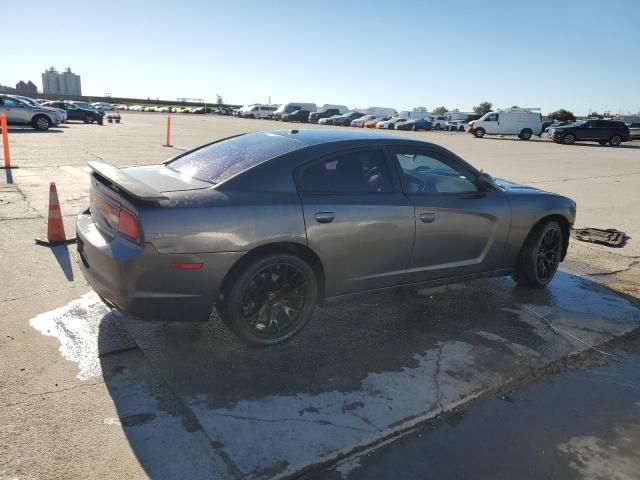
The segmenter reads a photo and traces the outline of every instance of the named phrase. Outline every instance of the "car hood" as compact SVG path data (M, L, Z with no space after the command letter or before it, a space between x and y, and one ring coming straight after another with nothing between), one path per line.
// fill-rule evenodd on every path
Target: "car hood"
M140 166L124 168L122 169L126 174L143 183L152 187L156 190L162 193L181 191L196 190L211 188L212 184L181 174L163 165L153 165L151 166Z
M497 184L505 190L516 193L528 193L543 192L542 190L535 188L525 184L521 184L517 183L504 179L495 178L494 180L496 184Z

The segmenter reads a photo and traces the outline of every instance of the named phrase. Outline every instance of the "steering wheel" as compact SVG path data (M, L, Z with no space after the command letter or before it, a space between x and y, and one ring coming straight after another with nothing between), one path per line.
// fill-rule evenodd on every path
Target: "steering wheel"
M427 182L416 177L410 174L405 173L405 175L407 179L409 184L414 185L416 185L415 190L416 193L426 193L427 191Z

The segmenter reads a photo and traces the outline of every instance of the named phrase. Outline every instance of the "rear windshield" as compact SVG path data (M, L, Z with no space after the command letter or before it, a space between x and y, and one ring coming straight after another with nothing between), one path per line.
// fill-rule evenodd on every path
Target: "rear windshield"
M278 135L267 133L251 133L220 141L206 146L185 155L168 164L169 168L180 173L199 180L211 183L219 183L241 172L272 158L305 147L304 143Z

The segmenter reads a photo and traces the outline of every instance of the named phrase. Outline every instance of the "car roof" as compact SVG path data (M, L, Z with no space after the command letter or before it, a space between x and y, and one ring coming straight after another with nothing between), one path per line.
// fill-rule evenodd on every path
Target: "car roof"
M293 129L289 130L278 130L263 132L268 134L277 135L299 141L311 146L327 143L332 143L346 141L371 140L379 141L381 140L396 143L400 141L408 143L428 143L416 139L404 136L381 132L371 132L347 129Z

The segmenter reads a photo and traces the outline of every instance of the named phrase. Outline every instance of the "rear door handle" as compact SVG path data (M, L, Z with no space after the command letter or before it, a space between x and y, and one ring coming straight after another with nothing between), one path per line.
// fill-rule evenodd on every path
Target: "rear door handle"
M435 213L422 213L420 216L420 220L424 223L430 223L434 222L435 218Z
M315 218L318 223L330 223L334 220L335 216L334 212L319 212L315 214Z

